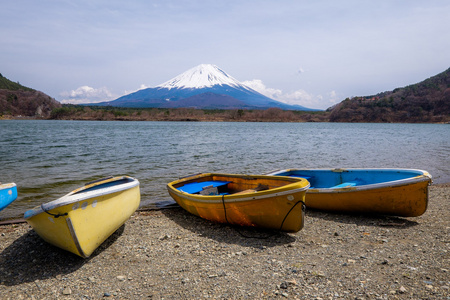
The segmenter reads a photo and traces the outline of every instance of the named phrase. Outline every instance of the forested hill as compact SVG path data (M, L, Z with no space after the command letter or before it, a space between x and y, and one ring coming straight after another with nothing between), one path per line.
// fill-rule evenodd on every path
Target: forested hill
M16 83L8 79L1 74L0 75L0 118L4 118L22 116L30 117L47 118L50 116L51 111L55 108L61 107L61 104L57 101L49 96L41 92L24 86L19 83Z
M445 71L437 75L418 83L401 88L371 96L348 98L328 110L331 122L450 122L450 68Z

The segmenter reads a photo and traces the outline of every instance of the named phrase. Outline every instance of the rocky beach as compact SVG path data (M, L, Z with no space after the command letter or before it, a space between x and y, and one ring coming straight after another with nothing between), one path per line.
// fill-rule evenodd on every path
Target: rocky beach
M159 210L137 212L86 260L45 243L26 223L0 225L0 299L7 299L256 299L450 299L450 184L431 185L428 209L423 216L412 218L406 218L366 215L348 215L307 210L304 230L292 234L215 224L192 215L178 207Z

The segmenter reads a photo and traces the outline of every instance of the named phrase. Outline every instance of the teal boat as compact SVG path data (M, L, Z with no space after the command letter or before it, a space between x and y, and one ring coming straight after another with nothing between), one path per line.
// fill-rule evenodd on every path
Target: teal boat
M17 188L15 183L11 183L3 184L0 183L0 211L7 207L10 204L16 199L18 194L17 192Z

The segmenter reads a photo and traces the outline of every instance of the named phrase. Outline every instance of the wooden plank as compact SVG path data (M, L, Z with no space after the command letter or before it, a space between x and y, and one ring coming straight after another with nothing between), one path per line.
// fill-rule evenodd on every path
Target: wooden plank
M10 219L12 220L8 220L0 221L0 226L3 225L8 225L13 224L24 223L27 221L24 219Z

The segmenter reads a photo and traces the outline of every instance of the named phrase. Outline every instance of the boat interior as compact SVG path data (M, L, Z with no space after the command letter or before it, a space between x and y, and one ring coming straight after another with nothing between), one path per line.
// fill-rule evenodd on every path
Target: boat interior
M237 194L252 193L260 191L267 190L293 183L291 180L276 180L269 178L237 177L227 177L213 176L211 177L206 177L198 178L177 184L173 187L179 190L190 194L209 195L226 195Z
M412 170L407 171L403 170L387 169L382 169L374 171L372 170L363 170L334 169L330 170L289 170L275 174L278 176L283 176L298 177L306 179L310 182L310 189L319 188L328 188L332 189L367 185L399 180L416 177L417 176L422 175L420 172Z
M92 186L87 188L81 188L76 192L74 194L84 193L87 192L101 189L119 185L128 183L134 181L134 179L129 177L122 177L118 178L115 180L109 180L113 178L114 177L106 177L108 178L104 178L94 181L85 184L85 187L93 184L98 183L98 184Z

